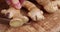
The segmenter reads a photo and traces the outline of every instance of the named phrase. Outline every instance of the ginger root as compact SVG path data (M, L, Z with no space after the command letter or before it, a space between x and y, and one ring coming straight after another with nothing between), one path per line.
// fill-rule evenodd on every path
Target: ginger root
M43 12L44 11L41 11L38 7L34 6L36 5L28 1L26 1L23 3L23 7L25 7L29 12L28 11L28 16L33 20L35 21L44 19Z
M36 0L38 4L42 5L44 8L48 13L52 13L58 10L57 4L53 1L49 0Z
M8 12L9 14L8 18L14 18L12 19L11 19L10 23L8 24L13 27L17 27L22 25L28 22L29 19L25 16L23 16L20 12L20 10L16 10L15 8L11 7L7 10L2 10L1 13L6 15Z

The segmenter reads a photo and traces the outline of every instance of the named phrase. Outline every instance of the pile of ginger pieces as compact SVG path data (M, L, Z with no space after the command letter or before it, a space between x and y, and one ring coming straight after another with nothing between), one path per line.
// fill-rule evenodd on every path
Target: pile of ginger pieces
M31 1L27 0L24 1L24 3L22 4L22 7L26 8L29 12L27 13L27 16L22 15L21 12L20 12L21 10L20 9L16 9L11 6L10 6L10 8L6 10L6 9L5 9L1 11L1 13L6 15L7 13L9 13L9 15L8 18L10 18L11 20L10 21L9 24L11 27L19 27L19 26L22 26L23 24L25 24L29 22L30 18L31 18L33 21L40 21L40 20L43 20L46 19L43 14L45 13L43 12L44 11L38 8L35 4L32 2ZM33 0L36 1L38 4L41 5L43 8L42 9L44 9L46 12L51 13L51 14L55 12L58 11L59 8L60 6L60 0ZM28 17L30 17L29 19ZM12 18L12 19L11 19Z

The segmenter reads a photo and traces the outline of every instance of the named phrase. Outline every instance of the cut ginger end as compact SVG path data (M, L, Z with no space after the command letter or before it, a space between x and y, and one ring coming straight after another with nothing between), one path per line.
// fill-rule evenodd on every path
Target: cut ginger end
M18 27L23 25L23 21L20 19L18 20L11 20L10 23L9 23L11 27Z
M26 18L15 18L11 20L9 24L11 27L17 27L21 26L26 23L27 23L29 19L28 18L24 19ZM27 21L27 19L28 19L28 20Z

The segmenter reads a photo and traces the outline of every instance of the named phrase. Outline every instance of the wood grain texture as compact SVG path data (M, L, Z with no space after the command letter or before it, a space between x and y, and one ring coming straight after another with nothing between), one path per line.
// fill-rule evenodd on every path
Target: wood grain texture
M0 32L4 32L8 29L7 25L1 24L0 25Z

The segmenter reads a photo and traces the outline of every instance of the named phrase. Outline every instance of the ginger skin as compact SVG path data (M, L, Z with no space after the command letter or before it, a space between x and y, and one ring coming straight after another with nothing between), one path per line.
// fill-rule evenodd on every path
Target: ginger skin
M36 0L38 4L42 5L47 12L49 13L53 13L57 11L58 9L57 5L54 1L50 0Z
M36 21L39 20L39 21L43 19L44 19L43 13L44 12L39 9L39 8L35 6L36 5L26 0L23 4L23 8L24 6L29 12L28 11L28 15L32 20Z
M8 12L9 14L8 18L12 18L14 19L11 19L10 23L8 24L13 27L17 27L21 26L26 23L27 23L29 19L25 16L23 16L20 12L20 10L16 10L15 8L11 7L7 10L2 10L1 13L6 15Z

